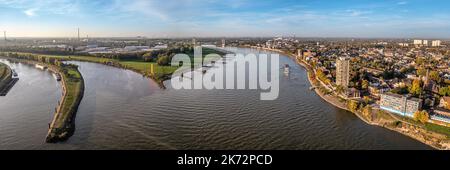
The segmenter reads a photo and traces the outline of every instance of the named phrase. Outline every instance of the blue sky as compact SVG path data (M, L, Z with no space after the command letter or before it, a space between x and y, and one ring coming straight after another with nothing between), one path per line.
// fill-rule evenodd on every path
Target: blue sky
M450 1L446 0L381 0L377 1L369 0L95 0L0 0L0 30L6 30L10 36L21 37L71 37L76 36L76 29L80 27L82 36L103 37L145 36L150 37L178 37L265 36L327 37L354 37L437 38L450 38Z

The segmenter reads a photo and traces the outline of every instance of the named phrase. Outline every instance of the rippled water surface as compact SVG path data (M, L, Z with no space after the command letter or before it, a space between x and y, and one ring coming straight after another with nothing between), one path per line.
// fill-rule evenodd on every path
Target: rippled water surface
M280 65L289 64L292 72L287 76L280 70L280 95L276 101L259 101L261 90L176 90L171 88L167 81L168 89L162 91L154 82L131 71L86 62L72 62L79 65L86 84L86 90L76 118L76 132L67 142L59 144L47 144L43 142L54 107L61 94L59 86L50 73L20 64L12 64L16 69L21 79L7 97L0 97L0 149L431 149L426 145L397 133L382 128L367 125L351 113L335 108L324 101L309 89L309 84L304 70L288 57L281 56ZM260 51L246 49L236 49L241 53L267 53Z

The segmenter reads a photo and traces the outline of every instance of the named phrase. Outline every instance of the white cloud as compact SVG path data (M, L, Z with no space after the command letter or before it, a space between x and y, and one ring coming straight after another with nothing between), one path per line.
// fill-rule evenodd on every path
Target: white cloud
M63 15L73 15L78 14L79 8L80 10L79 3L83 0L44 0L46 1L40 0L0 0L0 6L7 7L12 9L16 9L23 12L26 15L30 17L35 16L36 16L36 11L39 11L41 13L45 13Z
M27 9L29 10L25 10L24 13L26 15L29 17L32 17L36 15L35 11L36 13L36 9Z
M405 5L409 3L406 1L401 1L396 4L398 5Z

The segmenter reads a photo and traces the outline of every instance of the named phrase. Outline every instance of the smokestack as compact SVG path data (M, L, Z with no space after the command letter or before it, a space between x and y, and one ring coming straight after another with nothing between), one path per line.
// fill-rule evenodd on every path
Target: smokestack
M7 40L6 35L6 31L4 31L4 37L5 43Z
M78 27L78 41L80 41L80 29Z

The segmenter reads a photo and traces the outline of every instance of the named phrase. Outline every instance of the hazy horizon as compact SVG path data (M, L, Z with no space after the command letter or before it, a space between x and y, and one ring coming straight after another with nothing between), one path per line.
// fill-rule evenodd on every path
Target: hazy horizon
M206 39L210 38L213 39L219 39L223 38L227 39L238 38L276 38L280 37L285 38L308 39L354 39L358 40L363 39L368 39L377 40L375 39L384 40L404 40L423 39L450 40L450 37L441 37L443 38L435 37L315 37L285 36L237 36L233 37L229 36L210 36L198 37L194 36L174 37L157 37L135 36L122 37L118 36L111 36L93 37L89 36L89 39L135 39L139 38L148 39L193 39L191 38ZM77 39L77 37L75 36L69 36L63 37L65 36L55 37L36 36L22 37L12 37L8 36L7 38L8 40L15 39L19 40L20 39ZM85 39L87 37L80 37L81 39ZM3 38L0 38L0 41L3 41Z
M107 1L69 0L44 0L40 1L26 0L0 0L0 31L7 31L7 36L14 38L72 38L77 37L77 28L80 28L80 37L88 37L107 38L114 37L133 37L142 36L148 38L179 38L198 37L202 38L217 37L275 37L279 36L290 37L321 38L381 38L404 39L414 38L435 39L450 39L450 12L447 8L450 2L442 0L429 1L423 0L386 0L382 1L356 0L329 1L323 0L310 1L304 0L259 1L255 0L230 0L226 1L212 0L120 0Z

